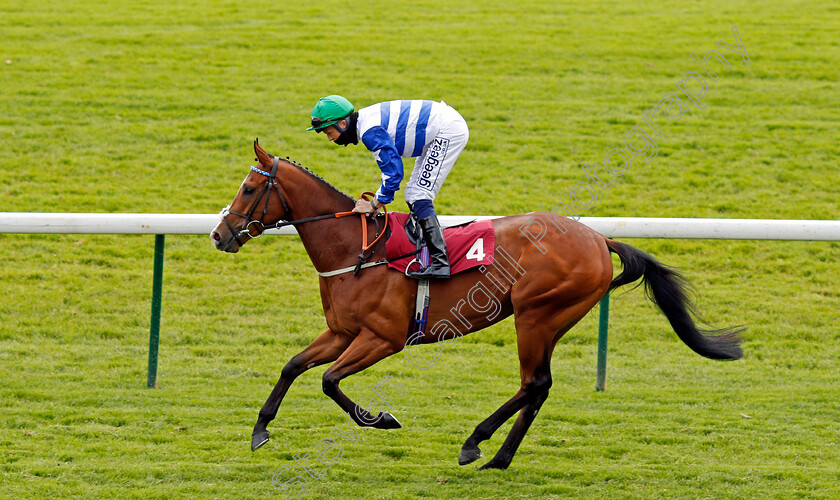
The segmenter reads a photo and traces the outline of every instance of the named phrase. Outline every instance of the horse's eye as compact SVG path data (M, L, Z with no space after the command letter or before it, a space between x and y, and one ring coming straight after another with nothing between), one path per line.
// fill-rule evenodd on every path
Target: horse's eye
M246 186L243 191L245 195L251 195L255 192L255 188Z

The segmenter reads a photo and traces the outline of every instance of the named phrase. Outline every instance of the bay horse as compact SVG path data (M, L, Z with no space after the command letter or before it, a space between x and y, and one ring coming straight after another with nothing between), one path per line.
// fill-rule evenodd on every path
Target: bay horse
M498 453L480 468L506 469L552 386L550 362L556 342L591 310L608 291L642 278L648 297L660 308L681 340L696 353L711 359L731 360L741 358L739 328L699 330L691 316L696 314L684 277L644 252L606 237L579 222L555 214L541 212L493 219L497 259L490 265L463 272L445 280L432 280L428 320L431 330L420 338L409 339L418 282L383 266L368 267L357 274L350 272L318 277L327 329L283 367L280 378L260 411L252 436L252 451L269 441L268 424L275 418L282 400L295 379L310 368L332 362L322 377L323 390L357 425L386 429L402 427L393 415L381 411L375 416L356 404L339 389L341 380L417 343L443 342L487 327L513 314L522 382L516 394L478 425L462 446L458 464L465 465L481 457L479 446L516 412L520 413ZM236 253L242 245L274 224L294 224L314 267L320 274L356 265L365 223L371 234L377 230L374 218L350 213L356 201L298 164L271 156L255 141L256 161L229 207L222 211L221 220L210 236L217 249ZM618 255L624 270L614 279L611 252ZM372 256L373 261L385 258L381 245Z

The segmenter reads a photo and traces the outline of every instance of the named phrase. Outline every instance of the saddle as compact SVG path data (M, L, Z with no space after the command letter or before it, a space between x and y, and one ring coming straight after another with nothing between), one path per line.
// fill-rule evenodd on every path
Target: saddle
M493 264L495 241L495 232L491 221L485 220L450 227L443 230L449 256L451 275L479 266ZM429 255L419 222L413 214L395 213L390 211L391 223L390 228L391 232L386 242L386 257L389 267L404 273L413 265L424 267L429 264ZM413 321L409 333L409 338L415 340L422 337L426 330L430 297L429 279L420 279L418 284Z
M449 256L451 275L479 266L492 264L494 260L495 234L491 220L483 220L446 228L443 231ZM386 257L390 268L405 273L409 266L425 266L428 262L428 255L419 222L410 214L389 211L391 233L386 242Z

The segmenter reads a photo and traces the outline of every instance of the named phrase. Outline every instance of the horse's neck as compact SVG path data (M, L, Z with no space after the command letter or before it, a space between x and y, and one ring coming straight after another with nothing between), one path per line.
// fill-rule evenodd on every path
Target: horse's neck
M332 270L337 264L344 261L348 253L361 251L360 221L358 216L349 216L339 219L325 219L297 225L296 228L303 244L314 266L320 271ZM291 182L286 182L284 187L289 199L290 209L295 220L349 211L353 209L353 201L316 177L295 167L291 167L295 169L288 177Z

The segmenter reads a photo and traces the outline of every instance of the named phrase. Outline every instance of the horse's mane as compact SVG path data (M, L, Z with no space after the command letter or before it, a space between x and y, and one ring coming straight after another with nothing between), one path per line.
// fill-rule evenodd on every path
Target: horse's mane
M338 194L349 199L350 201L354 201L354 199L333 185L325 179L308 168L307 168L286 156L285 161L292 165L311 177L319 181L325 185L330 188ZM269 154L269 157L273 158L273 156Z

